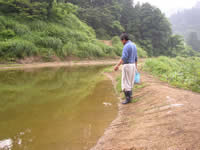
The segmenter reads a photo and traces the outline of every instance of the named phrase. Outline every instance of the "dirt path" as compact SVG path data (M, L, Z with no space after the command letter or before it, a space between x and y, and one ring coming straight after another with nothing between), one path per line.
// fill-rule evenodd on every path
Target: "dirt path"
M18 64L4 65L0 65L0 70L19 69L21 69L36 68L53 67L57 67L70 66L84 66L91 65L89 66L94 65L109 65L116 64L118 60L89 60L87 61L80 61L74 62L76 61L59 62L55 62L41 63L24 64Z
M165 83L161 82L150 75L146 73L142 72L141 76L142 82L146 84L144 88L134 93L134 98L139 98L140 101L123 106L119 103L119 114L116 120L114 120L110 126L105 132L103 137L99 140L97 144L92 150L200 150L200 118L200 94L180 89L174 88ZM116 73L108 73L108 77L112 79L116 78ZM114 85L115 83L114 79L113 81Z

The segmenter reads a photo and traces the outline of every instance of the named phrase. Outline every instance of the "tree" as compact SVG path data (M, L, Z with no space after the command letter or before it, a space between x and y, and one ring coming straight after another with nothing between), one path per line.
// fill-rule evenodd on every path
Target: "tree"
M121 0L120 3L121 1L121 6L122 8L120 21L124 28L127 30L128 28L129 23L133 21L130 20L134 19L135 11L134 13L133 1L131 0Z
M103 39L111 38L113 36L121 34L121 32L124 32L124 28L123 27L120 23L121 11L122 10L119 3L118 4L118 0L68 0L68 2L78 5L80 7L78 11L79 12L78 14L79 18L85 22L90 26L92 26L95 30L98 38Z
M178 55L183 51L184 51L184 40L182 36L178 35L172 35L169 40L168 43L168 51L165 52L165 55L172 56L174 57Z
M177 34L183 35L185 40L186 40L187 44L189 44L194 50L199 51L200 51L200 41L197 39L200 39L200 2L198 2L193 8L184 10L172 15L170 18L171 24L172 22L173 31Z
M134 36L135 41L141 45L148 53L150 56L152 55L156 56L161 55L163 55L168 47L168 38L169 40L171 34L171 30L170 25L167 19L158 8L155 7L150 5L149 3L145 3L141 5L139 3L134 6L134 7L130 9L126 9L126 12L123 17L127 19L125 24L122 21L121 23L124 27L125 25L125 30L130 34ZM126 8L130 7L130 4L126 4ZM129 16L127 17L124 16Z
M196 32L191 32L188 37L187 39L187 43L190 45L191 45L191 47L195 50L200 52L200 40L198 40L198 36Z

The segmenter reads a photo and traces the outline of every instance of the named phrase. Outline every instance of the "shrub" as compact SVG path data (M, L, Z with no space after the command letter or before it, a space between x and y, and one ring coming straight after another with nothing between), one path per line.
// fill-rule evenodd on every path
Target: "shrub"
M37 20L30 22L29 26L32 31L36 31L41 32L46 31L47 27L48 29L48 24L46 22L38 20Z
M45 61L51 61L52 60L52 56L55 56L56 55L54 50L50 48L40 48L39 51L41 58Z
M123 48L123 46L121 42L119 37L116 36L112 38L112 44L114 48L114 50L117 56L121 56Z
M68 14L67 17L66 17L63 19L58 20L57 24L58 22L61 26L62 24L62 27L70 31L79 31L83 32L91 39L95 39L96 37L95 31L85 23L80 21L74 14Z
M148 56L147 52L138 45L137 46L137 52L139 57L143 58L147 58Z
M87 57L91 56L96 57L100 57L105 56L105 55L102 50L101 47L98 46L92 43L84 42L79 42L78 47L77 56L82 57Z
M13 30L9 29L5 30L4 30L0 32L0 38L4 39L8 39L14 37L15 36L15 32Z
M7 18L3 16L0 16L0 24L1 24L0 26L7 29L12 30L17 34L15 35L20 35L30 32L30 30L28 26L23 24L21 24L17 21L11 18Z
M25 34L20 36L21 39L26 39L26 40L31 42L37 45L38 38L39 40L42 36L43 37L42 33L38 32L37 33L33 32L29 32L31 33Z
M62 48L63 46L63 44L61 40L57 38L53 37L39 37L41 38L37 39L36 44L37 44L42 47L47 48L51 48L56 51Z
M23 24L18 23L17 21L8 19L5 23L4 21L5 24L4 24L6 28L12 29L16 34L21 35L25 34L26 33L30 32L30 30L28 26Z
M36 55L37 54L37 50L36 46L32 43L28 41L20 39L15 39L13 40L9 40L5 42L0 42L0 57L5 57L5 58L7 57L22 58L26 56Z
M30 30L28 26L23 24L15 23L16 24L11 26L13 27L11 27L17 35L29 34Z
M108 40L112 38L110 36L105 29L101 28L97 29L96 30L97 38L99 39Z
M93 40L92 43L100 47L105 55L107 56L114 57L116 56L114 47L106 45L100 41L96 40Z
M112 30L116 32L111 34L118 35L126 30L122 27L122 26L119 21L113 21L112 26Z
M96 35L94 30L85 23L81 21L73 14L69 10L74 9L72 4L66 4L66 6L57 6L55 4L53 10L54 16L47 21L40 19L37 16L44 14L36 14L39 12L44 12L37 10L33 12L36 17L32 16L30 21L30 17L26 14L20 13L20 21L10 15L11 16L0 16L0 39L5 41L0 42L0 57L5 58L24 58L22 57L38 54L43 58L48 59L53 55L56 55L60 57L71 56L71 55L79 57L98 57L109 56L113 57L117 55L121 55L121 49L108 46L96 40ZM31 9L37 5L35 2ZM68 8L67 10L63 10L64 7ZM61 15L62 10L65 11ZM59 13L60 15L59 16L55 13ZM27 11L23 10L24 13ZM21 16L25 15L25 17Z
M5 26L4 27L7 25L8 19L4 16L0 16L0 22L1 26Z
M112 43L113 45L117 44L121 44L122 47L123 45L121 43L120 38L118 36L114 36L112 39Z
M0 22L0 31L1 31L5 30L5 26L1 23L3 22Z
M62 49L62 55L65 56L71 56L76 54L77 49L77 45L76 44L72 42L69 42L65 44Z
M86 33L79 31L74 31L76 32L71 32L71 33L70 37L76 39L78 41L82 41L87 42L88 41L89 43L89 38L86 34Z

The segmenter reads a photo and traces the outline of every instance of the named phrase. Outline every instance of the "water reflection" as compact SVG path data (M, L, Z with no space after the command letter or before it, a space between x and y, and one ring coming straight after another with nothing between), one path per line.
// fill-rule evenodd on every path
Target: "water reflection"
M0 141L0 149L11 150L13 141L11 140L13 139L8 139Z
M95 144L98 138L103 134L104 130L113 119L115 118L117 110L117 101L110 81L102 80L100 73L104 67L87 67L73 68L69 67L67 68L48 68L36 70L22 71L12 71L0 72L0 149L27 150L53 150L57 149L62 150L81 150L88 149Z

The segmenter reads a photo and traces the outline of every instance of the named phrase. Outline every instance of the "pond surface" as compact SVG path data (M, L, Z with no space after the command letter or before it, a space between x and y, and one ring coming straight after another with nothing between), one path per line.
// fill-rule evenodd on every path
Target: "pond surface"
M117 115L117 101L112 84L110 80L103 80L101 72L104 67L102 65L97 67L77 67L55 68L47 68L34 70L0 71L0 150L87 150L96 144L97 140L102 136L105 129Z

